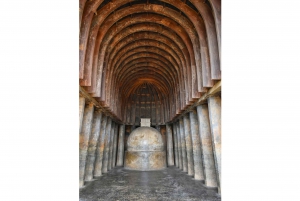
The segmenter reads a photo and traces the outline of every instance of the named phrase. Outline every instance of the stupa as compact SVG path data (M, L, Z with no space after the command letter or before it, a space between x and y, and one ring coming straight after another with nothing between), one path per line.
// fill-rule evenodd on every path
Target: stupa
M155 129L151 127L143 126L132 131L128 138L127 143L127 150L125 153L125 159L124 168L126 169L143 171L160 170L166 168L166 153L164 149L164 145L162 137L160 133Z

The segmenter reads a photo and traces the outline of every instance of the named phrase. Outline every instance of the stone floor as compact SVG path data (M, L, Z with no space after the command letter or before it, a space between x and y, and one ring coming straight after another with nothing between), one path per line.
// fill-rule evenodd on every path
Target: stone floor
M170 167L164 170L158 171L153 171L145 172L125 170L123 167L117 167L93 181L87 183L84 188L80 189L80 201L109 201L107 200L116 201L134 201L138 200L145 201L151 200L160 201L170 201L168 200L176 201L187 200L216 201L220 201L221 198L216 189L208 188L200 181L195 180L175 167Z

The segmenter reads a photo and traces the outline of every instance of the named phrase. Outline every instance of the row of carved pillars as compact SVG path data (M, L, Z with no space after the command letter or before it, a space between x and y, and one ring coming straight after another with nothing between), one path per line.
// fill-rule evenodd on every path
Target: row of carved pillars
M104 114L91 103L87 103L84 97L79 97L79 139L80 137L79 145L79 156L80 160L79 165L79 187L83 187L86 180L87 181L91 181L94 177L98 177L105 173L106 173L116 166L123 166L124 149L124 145L125 125L120 125L115 122L108 116Z
M207 187L214 187L218 188L218 192L221 193L221 98L219 94L208 98L207 103L198 106L193 110L187 113L177 121L171 124L166 124L167 134L167 158L168 166L174 166L174 165L189 175L194 177L195 180L202 180Z

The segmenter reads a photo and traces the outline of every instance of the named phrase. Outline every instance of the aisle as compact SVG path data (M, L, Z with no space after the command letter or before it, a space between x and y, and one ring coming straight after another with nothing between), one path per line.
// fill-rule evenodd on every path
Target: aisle
M152 200L158 201L177 200L190 200L221 201L221 197L217 194L217 190L206 188L202 182L193 180L190 176L175 167L170 167L164 170L160 171L142 172L125 170L121 167L117 167L106 174L87 184L85 188L80 189L80 201L109 201L107 200L116 201L132 201L139 200L143 201Z

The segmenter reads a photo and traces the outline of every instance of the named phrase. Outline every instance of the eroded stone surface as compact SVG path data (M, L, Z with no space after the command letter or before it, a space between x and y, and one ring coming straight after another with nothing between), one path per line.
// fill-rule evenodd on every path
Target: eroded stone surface
M154 170L158 170L166 168L166 155L165 151L152 151L154 152L148 151L135 151L137 152L131 151L126 151L125 154L125 163L124 165L126 169L144 171Z
M80 190L80 201L138 201L146 201L150 200L161 201L221 201L221 198L216 189L208 188L200 181L194 180L185 173L175 167L170 167L166 169L158 171L148 171L146 172L126 170L121 167L116 167L106 174L94 181L87 183L85 188Z
M124 145L125 129L125 125L123 124L124 125L120 125L119 128L118 149L117 162L117 166L123 166L124 150Z
M205 176L205 182L206 186L213 187L217 187L217 181L216 168L214 160L211 131L209 122L209 118L208 105L205 104L197 106L197 111L199 126L199 130L202 148L203 158L203 168Z
M212 96L208 98L208 110L209 114L210 126L212 137L213 146L216 169L217 177L219 192L221 191L221 177L222 179L221 172L221 123L221 97L218 95L214 96Z
M155 129L150 127L140 127L132 131L132 132L128 138L127 145L128 152L129 151L162 151L164 150L164 146L161 134Z
M156 129L149 127L139 127L133 131L128 138L127 145L128 149L125 153L124 167L127 169L134 170L146 171L153 170L160 170L166 168L166 153L164 149L164 145L162 137L160 133Z

